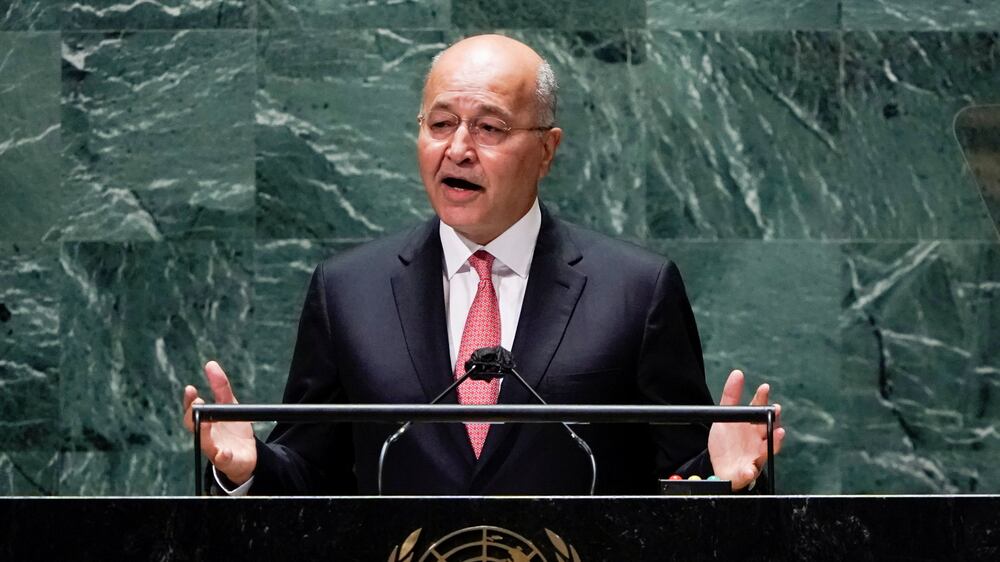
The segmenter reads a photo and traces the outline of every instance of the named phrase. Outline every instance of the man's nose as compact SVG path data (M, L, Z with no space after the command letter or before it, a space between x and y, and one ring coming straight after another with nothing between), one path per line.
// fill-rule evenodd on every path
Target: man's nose
M454 162L459 163L467 161L474 161L476 157L476 144L468 124L462 121L452 136L447 151L448 158Z

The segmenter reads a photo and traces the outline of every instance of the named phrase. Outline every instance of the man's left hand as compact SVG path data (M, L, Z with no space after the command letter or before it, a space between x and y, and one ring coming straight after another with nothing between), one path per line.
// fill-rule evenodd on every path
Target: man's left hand
M710 457L716 476L724 480L730 480L734 491L741 490L757 480L767 462L767 448L766 425L745 423L714 423L709 434L708 447ZM740 370L734 370L729 376L724 387L720 402L720 406L734 406L739 404L742 397L744 385L744 375ZM774 453L778 454L786 431L780 426L780 405L775 404L777 411L774 427ZM769 384L761 384L750 403L751 406L763 406L769 403Z

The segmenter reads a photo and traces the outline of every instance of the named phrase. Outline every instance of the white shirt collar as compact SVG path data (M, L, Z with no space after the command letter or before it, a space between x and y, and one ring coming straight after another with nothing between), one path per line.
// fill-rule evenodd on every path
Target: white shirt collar
M440 222L439 231L444 257L446 274L449 280L464 266L471 255L480 249L484 249L491 254L501 263L520 277L527 278L541 224L541 213L537 197L528 212L499 236L483 247L465 238L444 222Z

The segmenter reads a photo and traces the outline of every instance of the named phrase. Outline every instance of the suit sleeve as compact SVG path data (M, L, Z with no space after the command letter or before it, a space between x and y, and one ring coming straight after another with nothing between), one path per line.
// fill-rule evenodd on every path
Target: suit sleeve
M710 405L714 403L706 384L701 345L694 317L679 270L674 263L668 261L661 267L645 324L637 375L638 388L643 402L651 404L680 405ZM708 426L700 424L650 426L655 451L654 466L656 478L665 478L675 473L685 476L696 474L705 478L713 473L707 452Z
M290 424L280 423L276 426L265 443L257 441L258 461L250 493L273 495L287 494L330 495L353 494L357 492L350 423ZM283 398L285 404L304 404L345 403L346 399L335 359L335 345L330 328L324 272L322 263L313 274L302 311L288 379Z

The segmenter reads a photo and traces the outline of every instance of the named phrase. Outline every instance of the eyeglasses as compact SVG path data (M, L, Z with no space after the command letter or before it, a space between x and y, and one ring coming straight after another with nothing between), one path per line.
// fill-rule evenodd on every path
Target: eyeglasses
M481 146L495 146L501 143L509 136L512 131L522 130L529 131L546 131L552 129L552 126L542 127L511 127L502 120L494 117L485 116L465 120L449 112L437 110L418 116L418 123L425 126L431 137L437 140L445 140L451 138L463 122L467 123L468 130L475 142Z

